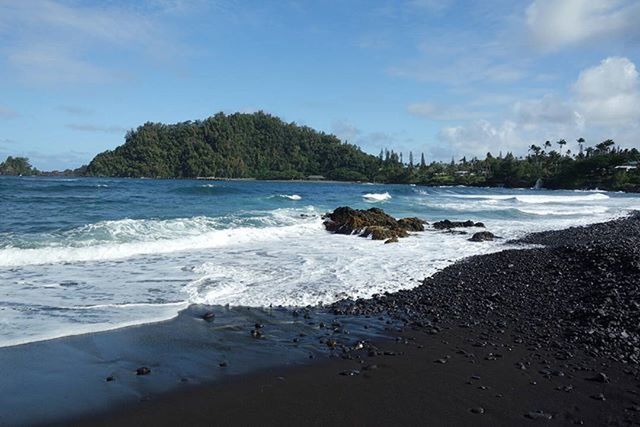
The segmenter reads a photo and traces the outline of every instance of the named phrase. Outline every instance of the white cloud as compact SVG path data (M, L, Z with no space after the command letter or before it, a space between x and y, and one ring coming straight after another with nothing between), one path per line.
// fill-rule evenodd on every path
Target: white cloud
M544 50L554 50L567 46L589 41L625 37L633 37L639 34L637 24L640 20L640 3L635 0L534 0L526 10L526 24L532 40L536 46Z
M602 61L599 65L582 71L573 87L576 97L576 108L587 124L600 125L622 126L637 125L640 120L640 81L638 72L634 63L623 57L611 57Z
M547 94L540 99L517 101L514 105L514 111L518 122L525 126L534 127L541 125L547 126L549 124L564 124L575 123L578 117L572 106L572 105L554 94Z
M384 148L392 149L398 152L408 153L414 141L409 138L406 132L364 131L352 123L346 120L337 120L332 123L331 133L337 136L341 141L356 145L366 152L376 155Z
M507 112L504 119L495 121L479 120L467 124L442 128L438 135L440 140L449 144L453 153L457 155L482 155L489 151L493 153L511 151L517 154L524 154L528 145L547 140L555 141L562 138L571 141L580 136L588 137L588 140L595 141L611 138L615 140L622 146L637 145L640 126L640 76L635 66L628 58L611 57L602 60L600 64L582 71L575 82L571 87L573 96L563 98L555 94L548 94L538 99L519 100L514 103L511 111ZM434 107L427 105L422 107L425 116L433 114Z
M429 82L442 82L453 85L464 85L482 82L509 83L517 81L525 77L527 73L518 66L506 63L501 63L502 59L492 58L490 53L475 53L465 52L452 58L449 53L443 55L437 60L432 59L410 63L400 66L395 66L388 69L388 73L393 76Z
M496 154L500 151L506 152L519 149L524 145L517 131L517 124L509 120L502 121L498 126L486 120L478 120L468 125L460 126L455 126L442 128L438 135L439 139L449 144L454 155L459 156L483 156L488 152Z
M155 60L163 60L180 51L170 32L162 24L160 17L162 13L157 9L142 11L126 4L118 6L111 3L85 4L60 0L29 0L31 1L0 2L0 37L4 41L0 51L0 60L4 60L19 79L29 83L69 83L86 82L93 83L118 80L128 76L123 67L118 69L104 65L101 56L135 52L137 58L151 58Z

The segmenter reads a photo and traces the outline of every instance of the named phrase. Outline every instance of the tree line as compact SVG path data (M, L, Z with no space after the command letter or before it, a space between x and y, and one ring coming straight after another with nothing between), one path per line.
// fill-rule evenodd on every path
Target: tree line
M263 112L251 114L217 114L204 120L190 121L170 125L149 122L126 134L125 143L115 149L98 154L87 166L71 171L44 173L51 175L72 175L124 177L175 178L213 177L220 178L286 179L322 178L344 181L366 181L386 183L411 183L425 185L449 185L531 187L540 184L547 188L588 189L597 188L608 190L640 191L640 170L637 165L640 155L637 149L618 148L613 140L607 140L589 147L584 139L579 137L577 153L567 149L565 139L529 146L527 155L518 157L512 153L486 154L484 159L464 157L450 162L427 162L423 153L416 159L411 151L406 160L401 153L384 149L376 156L365 153L355 145L341 142L336 136L284 121ZM33 175L40 174L24 157L9 157L0 167L1 175Z
M636 148L626 149L618 148L613 140L608 139L591 147L586 145L584 138L577 139L579 149L577 153L562 149L568 144L564 138L556 142L557 150L552 142L548 141L540 145L531 145L526 156L517 157L510 153L495 155L487 153L484 159L462 157L457 161L453 160L449 163L439 162L425 163L423 155L419 164L413 164L413 156L410 152L410 160L406 167L395 168L397 175L386 178L390 182L405 182L430 185L502 186L516 188L527 188L539 185L552 189L599 189L615 191L640 191L640 171L639 167L640 153ZM380 154L379 161L382 165L392 164L397 161L402 165L399 158Z

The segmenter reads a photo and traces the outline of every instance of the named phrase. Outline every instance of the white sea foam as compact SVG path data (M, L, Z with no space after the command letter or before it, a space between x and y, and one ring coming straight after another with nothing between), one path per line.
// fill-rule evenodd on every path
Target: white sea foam
M295 194L291 195L281 194L280 197L295 201L303 200L301 199L303 198L299 195Z
M582 196L566 195L452 195L451 197L466 199L493 200L500 201L510 200L525 203L537 204L542 203L567 203L584 202L604 200L609 199L609 195L599 193Z
M332 302L342 297L363 298L379 293L415 287L422 278L467 255L490 252L501 249L499 245L478 245L468 241L466 236L452 236L444 233L415 235L401 240L394 249L383 243L352 236L332 235L321 230L301 235L294 239L273 244L259 243L250 248L230 252L221 259L205 262L193 269L193 273L199 276L186 287L190 302L201 304L223 304L257 306L272 305L301 306Z
M517 210L524 213L544 216L548 215L555 216L582 215L594 215L607 213L610 210L604 206L587 206L583 207L566 207L546 208L542 207L538 208L534 207L528 208L518 208Z
M34 248L23 248L9 247L0 249L0 267L13 267L43 264L117 260L141 255L164 254L189 250L208 249L256 241L274 239L304 233L305 229L316 229L321 227L319 220L298 221L294 225L262 227L243 227L216 229L220 225L216 220L204 217L163 221L145 220L130 220L110 221L89 225L73 231L68 235L85 236L84 240L77 240L72 242L74 246L64 245L67 240L50 242L49 246Z
M371 202L378 202L385 201L391 199L391 195L387 192L383 193L367 193L362 196L366 201Z

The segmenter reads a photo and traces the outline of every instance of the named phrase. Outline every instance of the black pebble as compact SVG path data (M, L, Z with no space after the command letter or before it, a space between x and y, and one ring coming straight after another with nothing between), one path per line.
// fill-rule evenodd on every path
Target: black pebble
M151 373L151 370L147 367L141 367L136 370L136 375L147 375Z

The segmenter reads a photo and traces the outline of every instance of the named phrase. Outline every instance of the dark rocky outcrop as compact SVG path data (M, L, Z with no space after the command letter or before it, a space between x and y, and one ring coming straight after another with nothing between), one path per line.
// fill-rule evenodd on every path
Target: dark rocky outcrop
M398 220L398 224L400 227L409 231L420 232L425 230L424 226L427 222L416 217L411 217L409 218L405 218Z
M465 221L451 221L445 218L445 220L433 223L433 228L437 230L448 230L453 228L472 227L476 227L485 228L484 224L480 222L475 223L471 220Z
M468 240L474 242L493 241L496 237L493 233L486 231L481 231L483 232L477 232Z
M424 226L427 222L417 218L405 218L398 220L387 214L382 209L376 208L372 208L365 210L353 209L349 207L339 207L332 212L326 214L323 218L325 227L328 231L339 234L345 234L349 235L353 234L365 237L371 237L372 240L385 240L389 243L397 241L397 238L407 237L410 232L415 232L424 231Z

